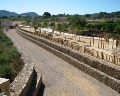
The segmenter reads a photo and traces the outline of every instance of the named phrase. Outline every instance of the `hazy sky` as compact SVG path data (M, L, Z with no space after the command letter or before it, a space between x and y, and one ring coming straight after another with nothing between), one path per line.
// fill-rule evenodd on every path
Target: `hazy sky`
M50 12L52 14L66 13L67 14L82 14L80 15L90 13L107 12L109 12L120 11L120 0L1 0L0 3L0 10L5 10L18 13L31 12L35 12L39 14L40 15L41 15L45 12Z

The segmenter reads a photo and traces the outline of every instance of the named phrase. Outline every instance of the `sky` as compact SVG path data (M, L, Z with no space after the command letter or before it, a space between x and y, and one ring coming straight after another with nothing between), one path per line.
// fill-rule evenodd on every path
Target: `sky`
M1 0L0 3L0 10L5 10L18 13L18 14L28 12L35 12L39 14L39 15L43 15L44 12L50 12L52 14L78 14L82 15L85 14L89 14L103 12L109 12L107 13L113 12L120 11L120 0Z

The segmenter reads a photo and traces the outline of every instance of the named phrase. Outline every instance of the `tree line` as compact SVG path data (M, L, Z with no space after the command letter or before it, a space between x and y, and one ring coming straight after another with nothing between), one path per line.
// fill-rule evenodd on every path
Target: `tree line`
M85 17L81 16L76 14L77 15L72 15L67 17L67 21L65 22L61 22L54 17L49 17L49 20L45 18L48 18L46 17L43 19L37 20L39 19L34 19L33 24L33 26L36 30L39 27L47 28L48 27L52 28L54 30L61 32L66 32L76 34L82 35L86 35L97 36L105 38L113 38L117 40L119 40L120 38L120 22L118 19L117 21L113 20L106 21L102 22L97 22L96 24L93 20L93 22L87 22Z

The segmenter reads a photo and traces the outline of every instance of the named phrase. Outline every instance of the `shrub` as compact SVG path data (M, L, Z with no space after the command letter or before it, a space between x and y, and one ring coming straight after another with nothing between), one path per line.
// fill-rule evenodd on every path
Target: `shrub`
M11 80L9 81L13 81L14 77L15 79L16 74L20 72L24 64L21 58L21 56L19 52L17 51L16 47L13 46L13 43L10 38L7 37L2 30L4 29L2 28L0 28L0 77L6 78Z
M0 75L2 78L6 78L11 80L12 81L16 75L16 73L10 65L4 65L6 66L2 66L0 70L2 71L0 71Z
M4 64L10 61L10 60L9 56L5 54L1 54L0 57L0 64Z
M6 41L6 45L13 45L13 42L12 41L8 41L7 43Z
M14 58L20 56L20 54L15 47L10 50L8 52L11 58Z

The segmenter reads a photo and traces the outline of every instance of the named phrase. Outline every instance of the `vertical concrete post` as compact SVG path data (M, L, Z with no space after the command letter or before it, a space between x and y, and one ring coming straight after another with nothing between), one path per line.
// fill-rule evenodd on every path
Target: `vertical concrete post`
M94 45L94 35L93 37L93 47Z
M114 54L113 59L113 63L116 63L116 59L115 61L116 58Z
M101 39L101 47L99 48L102 48L102 36Z
M105 41L106 40L103 40L103 50L104 48L105 43L104 45Z
M85 46L83 46L83 53L85 53Z
M112 49L114 48L114 40L113 38Z
M101 52L101 58L103 61L104 57L103 52Z
M98 43L98 47L99 49L100 38L99 36Z
M95 51L97 52L97 59L99 57L98 52L99 51Z
M91 45L91 37L90 39L90 47Z
M106 61L109 61L108 58L107 54L105 54L106 56Z

